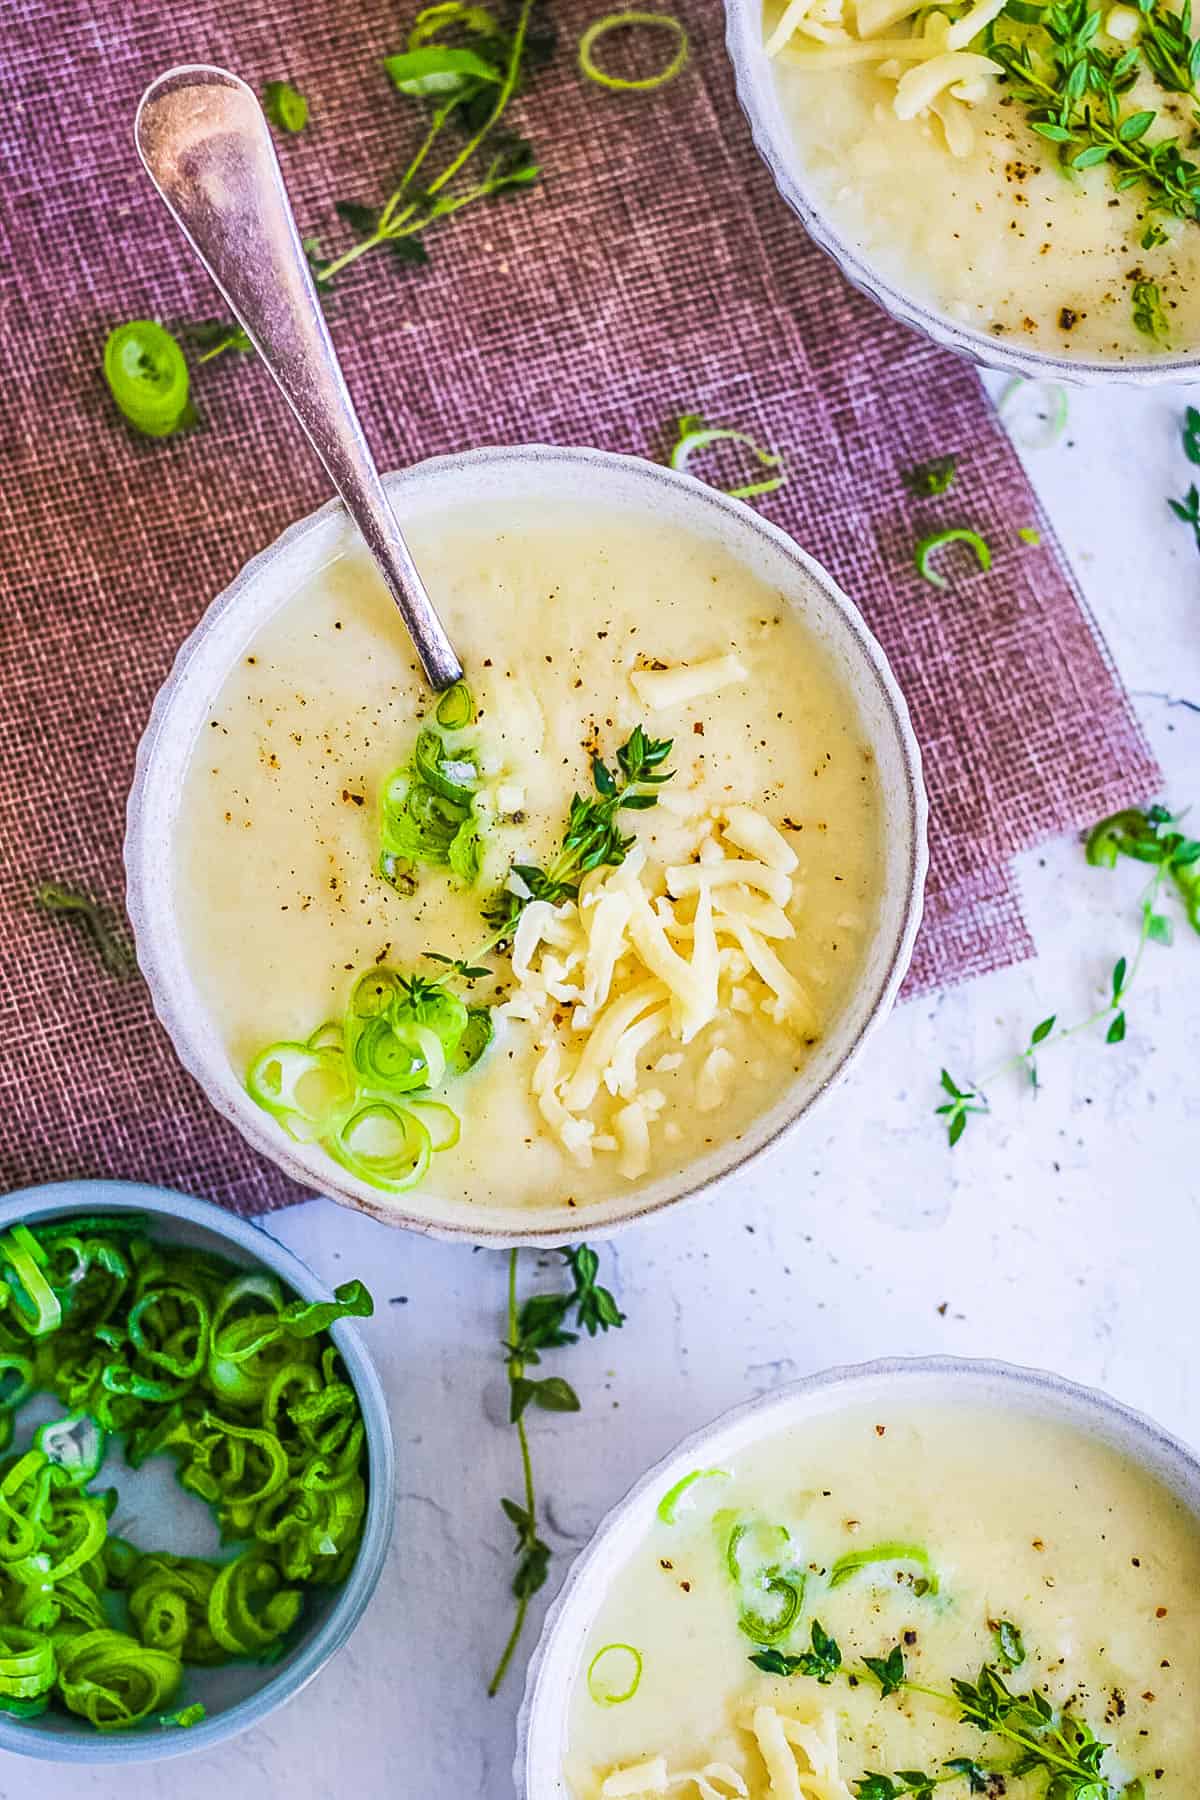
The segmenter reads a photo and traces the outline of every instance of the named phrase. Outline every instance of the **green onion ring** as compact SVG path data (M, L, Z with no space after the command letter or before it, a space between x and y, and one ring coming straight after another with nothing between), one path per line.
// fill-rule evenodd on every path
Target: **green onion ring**
M920 1545L898 1541L885 1541L859 1551L847 1553L833 1563L829 1576L829 1588L836 1588L863 1570L877 1565L912 1564L921 1571L922 1592L936 1597L939 1590L939 1580L928 1551Z
M686 1493L698 1482L709 1479L730 1479L730 1471L718 1468L695 1469L671 1487L661 1500L657 1509L657 1516L661 1523L670 1525L676 1522L680 1503Z
M1068 421L1069 404L1066 389L1057 384L1019 377L1010 379L997 400L997 411L1013 442L1020 450L1035 451L1051 448L1063 434Z
M610 90L643 92L657 89L670 82L682 71L688 56L688 35L682 23L672 15L632 9L606 15L595 21L587 29L579 41L579 68L587 78ZM598 67L594 57L594 51L601 38L614 30L639 26L662 29L674 34L677 41L675 52L666 66L657 74L639 78L623 78L610 75Z
M621 1643L613 1643L604 1646L595 1654L587 1670L587 1685L590 1696L597 1705L611 1706L625 1703L634 1696L640 1683L643 1669L643 1657L636 1647ZM607 1660L607 1671L599 1666Z
M467 728L474 722L475 712L473 697L465 682L460 680L444 692L438 702L435 714L437 724L447 730L455 731Z
M747 447L762 468L779 470L778 474L721 490L730 497L744 500L772 493L786 484L787 476L782 456L760 445L750 434L731 428L710 427L697 415L685 415L679 422L679 436L670 453L669 467L690 474L688 465L692 456L719 442L732 442Z
M963 542L973 551L981 572L990 571L992 561L990 548L980 534L967 528L951 528L929 535L918 542L914 550L914 560L918 573L930 584L942 590L948 589L948 581L931 565L930 558L935 552L952 543Z

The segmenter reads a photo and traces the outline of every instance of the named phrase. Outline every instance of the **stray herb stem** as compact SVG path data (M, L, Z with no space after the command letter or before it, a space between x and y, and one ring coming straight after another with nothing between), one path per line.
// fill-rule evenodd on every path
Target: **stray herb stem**
M518 1598L512 1628L488 1688L488 1697L494 1697L503 1682L524 1626L530 1595L524 1594ZM536 1530L536 1499L532 1463L525 1420L522 1414L516 1422L523 1471L525 1509ZM509 1253L507 1318L508 1322L508 1342L517 1342L518 1323L517 1304L517 1272L519 1251L514 1247ZM524 1374L523 1363L518 1372Z

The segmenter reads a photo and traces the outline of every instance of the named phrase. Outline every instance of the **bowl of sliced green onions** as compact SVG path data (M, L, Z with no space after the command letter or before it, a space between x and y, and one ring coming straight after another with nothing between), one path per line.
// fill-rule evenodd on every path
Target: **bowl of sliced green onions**
M349 1638L375 1589L386 1556L393 1511L394 1453L383 1390L350 1319L372 1312L371 1297L357 1280L329 1292L294 1256L259 1229L202 1200L130 1182L73 1182L19 1191L0 1201L0 1748L52 1761L126 1763L211 1749L293 1697Z

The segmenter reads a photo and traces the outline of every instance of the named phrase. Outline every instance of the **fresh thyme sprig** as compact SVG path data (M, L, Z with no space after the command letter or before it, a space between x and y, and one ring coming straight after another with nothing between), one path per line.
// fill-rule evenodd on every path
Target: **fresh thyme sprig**
M581 1329L591 1336L622 1326L625 1318L608 1289L596 1283L600 1260L587 1244L559 1251L574 1281L571 1291L533 1295L517 1306L518 1249L509 1252L507 1330L504 1347L510 1399L509 1417L517 1432L523 1475L523 1501L502 1498L501 1508L515 1529L517 1566L511 1585L516 1607L512 1628L487 1691L493 1697L502 1685L523 1628L530 1599L541 1589L547 1577L551 1551L539 1534L537 1500L525 1413L530 1405L552 1412L573 1412L581 1409L576 1390L560 1376L530 1378L526 1370L540 1365L542 1351L576 1344ZM566 1329L572 1312L577 1331Z
M1168 498L1168 504L1177 518L1192 527L1197 547L1200 551L1200 492L1193 483L1181 500ZM1200 410L1189 406L1186 410L1181 435L1183 451L1188 461L1194 466L1200 466Z
M132 951L118 929L110 921L107 909L82 890L51 880L44 880L35 890L34 901L39 909L53 917L77 919L81 923L101 962L108 973L118 979L125 979L136 971L136 962Z
M657 804L657 788L675 773L663 768L674 741L650 739L639 724L616 753L616 772L594 754L590 768L597 798L573 796L562 847L548 867L515 863L513 873L526 891L518 894L505 887L485 911L485 917L494 930L493 944L507 935L529 900L546 900L554 904L577 897L580 878L600 866L620 866L636 839L622 834L620 813L625 810L646 810Z
M1049 54L1042 54L1028 35L1018 42L990 32L986 53L1004 69L1012 96L1024 107L1032 130L1057 147L1068 168L1079 171L1108 163L1119 191L1141 184L1152 206L1184 219L1200 219L1200 167L1183 157L1178 138L1146 139L1158 116L1152 108L1123 112L1120 99L1136 79L1143 56L1161 86L1191 91L1187 73L1195 48L1189 36L1190 16L1172 25L1167 9L1151 0L1138 0L1144 16L1139 42L1118 55L1097 45L1105 15L1086 0L1062 0L1041 10L1010 0L1010 12L1023 22L1034 18L1049 41Z
M937 1786L964 1780L970 1793L1004 1792L1007 1777L1044 1773L1052 1800L1116 1800L1117 1790L1101 1773L1108 1745L1097 1738L1085 1721L1069 1711L1056 1711L1038 1689L1014 1694L997 1665L985 1663L974 1681L953 1678L949 1693L909 1679L902 1647L897 1644L883 1657L864 1657L859 1665L844 1664L838 1644L816 1619L811 1626L811 1650L792 1657L769 1649L752 1654L751 1662L766 1673L788 1676L804 1673L826 1686L837 1676L857 1685L865 1678L878 1681L882 1700L904 1690L956 1709L958 1720L1007 1743L1016 1753L1016 1760L1004 1769L988 1770L967 1754L944 1760L936 1773L907 1769L890 1774L868 1771L853 1783L856 1800L900 1800L904 1796L927 1800ZM1143 1800L1142 1782L1136 1781L1119 1790L1127 1800Z
M485 200L533 187L541 172L529 141L505 127L505 115L530 73L553 54L553 33L533 28L537 0L518 0L511 28L489 7L462 0L423 7L409 30L406 49L383 63L396 93L427 109L425 127L417 147L395 185L379 205L344 199L335 202L335 211L357 236L349 247L330 258L323 257L312 239L305 242L318 292L327 294L339 276L368 254L385 248L396 262L415 266L429 260L424 237L431 226ZM209 321L201 363L230 351L247 352L252 348L239 326Z
M1154 873L1142 896L1140 931L1131 959L1121 955L1112 967L1106 1001L1076 1025L1060 1026L1057 1014L1051 1014L1035 1025L1024 1048L1006 1058L974 1085L960 1083L943 1067L939 1084L947 1097L935 1110L944 1119L951 1148L960 1140L972 1115L989 1112L987 1090L996 1078L1011 1069L1024 1069L1033 1087L1040 1086L1039 1057L1045 1051L1107 1022L1104 1041L1111 1046L1125 1041L1127 1027L1126 1002L1150 943L1169 946L1173 939L1173 922L1159 906L1168 885L1173 889L1192 928L1200 934L1200 843L1177 829L1179 816L1156 804L1147 811L1128 809L1099 822L1086 837L1085 850L1089 864L1112 869L1123 856L1153 867Z

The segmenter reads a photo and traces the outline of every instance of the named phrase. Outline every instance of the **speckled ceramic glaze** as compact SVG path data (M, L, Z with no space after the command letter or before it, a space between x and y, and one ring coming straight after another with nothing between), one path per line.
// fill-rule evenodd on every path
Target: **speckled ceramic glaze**
M382 1573L391 1535L395 1486L395 1454L384 1393L361 1339L352 1324L338 1320L330 1331L359 1401L365 1426L368 1463L368 1501L361 1547L346 1581L326 1591L314 1590L306 1602L303 1627L278 1664L235 1662L213 1669L187 1667L176 1705L205 1704L207 1718L190 1728L164 1729L151 1721L130 1732L102 1733L56 1708L31 1721L17 1721L0 1712L0 1749L47 1761L114 1765L145 1762L218 1748L235 1735L263 1721L307 1685L346 1642L362 1616ZM0 1199L0 1229L81 1213L134 1213L146 1215L149 1236L210 1250L238 1266L266 1269L305 1301L330 1299L330 1292L301 1261L258 1228L205 1201L161 1188L115 1181L78 1181L28 1188ZM184 1494L171 1479L143 1487L141 1471L132 1481L118 1479L120 1528L143 1548L178 1548L178 1508L199 1508L201 1503Z
M763 48L763 0L726 0L727 46L733 66L738 96L756 147L781 192L814 241L831 256L848 280L896 319L947 349L988 367L1043 380L1083 385L1111 383L1148 387L1200 380L1200 354L1150 357L1124 362L1063 357L1006 344L937 310L914 292L888 282L859 247L841 235L804 175L801 155L782 105L771 66Z
M891 1007L910 958L920 916L927 862L925 797L918 750L905 704L882 652L850 598L788 536L748 507L688 476L644 461L592 450L526 446L431 460L384 481L402 524L487 503L595 504L709 536L802 611L805 625L822 645L859 710L860 726L878 771L884 847L879 918L855 991L799 1076L741 1138L711 1151L682 1170L577 1210L555 1202L535 1209L472 1204L421 1190L390 1199L334 1163L318 1148L298 1144L250 1099L197 990L187 959L174 904L174 846L181 793L192 749L229 672L270 616L319 568L348 548L350 527L336 502L298 523L252 563L213 605L184 646L156 702L140 748L129 806L126 845L128 903L141 969L176 1052L215 1106L249 1141L295 1179L392 1224L491 1245L557 1244L597 1236L711 1188L779 1137L842 1075L866 1038Z
M1142 1415L1100 1392L1078 1386L1052 1374L989 1361L934 1357L880 1361L819 1372L728 1413L692 1436L646 1474L601 1523L587 1548L580 1554L546 1620L542 1636L530 1664L519 1724L514 1779L519 1800L570 1800L562 1770L570 1698L577 1671L580 1648L609 1587L652 1526L661 1496L692 1469L722 1466L756 1443L844 1408L970 1401L974 1406L1025 1410L1068 1426L1121 1453L1167 1487L1200 1518L1200 1457Z

